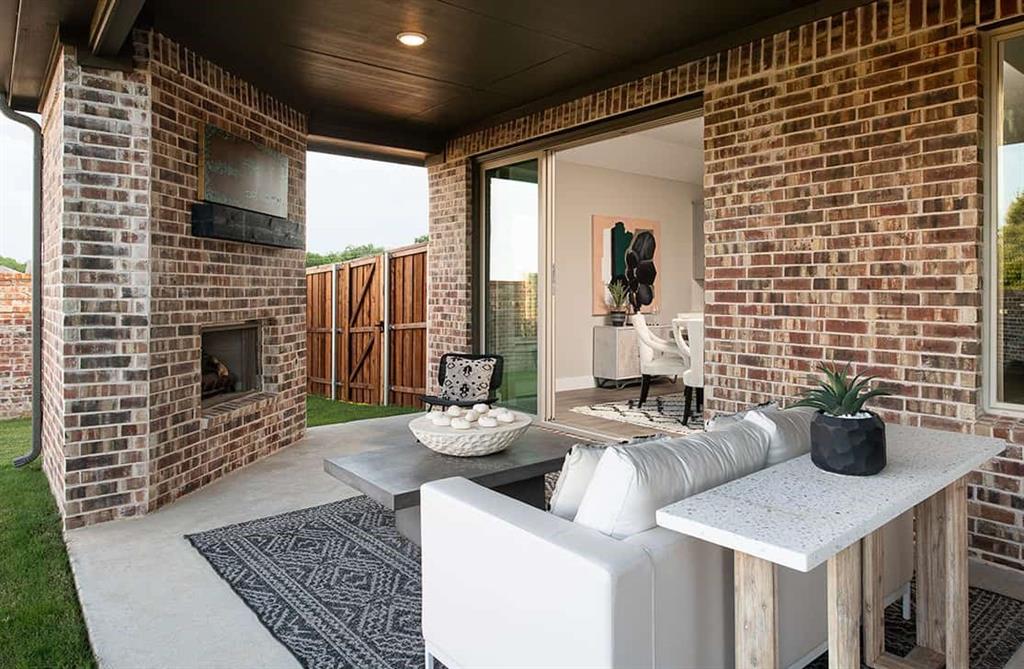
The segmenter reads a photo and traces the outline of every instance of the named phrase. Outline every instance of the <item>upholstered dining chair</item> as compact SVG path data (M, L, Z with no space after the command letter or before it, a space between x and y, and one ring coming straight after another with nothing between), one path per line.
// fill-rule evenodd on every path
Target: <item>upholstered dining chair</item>
M703 372L704 352L703 313L687 314L685 318L677 318L672 320L672 330L676 345L681 355L689 361L689 367L682 375L684 386L684 414L683 421L684 427L690 418L694 392L696 389L696 412L703 412L704 388Z
M689 361L683 358L678 347L672 342L661 338L653 334L647 325L645 317L641 312L632 316L632 323L637 334L642 382L640 397L637 406L642 407L647 398L652 377L657 376L666 376L677 377L681 376L690 368Z

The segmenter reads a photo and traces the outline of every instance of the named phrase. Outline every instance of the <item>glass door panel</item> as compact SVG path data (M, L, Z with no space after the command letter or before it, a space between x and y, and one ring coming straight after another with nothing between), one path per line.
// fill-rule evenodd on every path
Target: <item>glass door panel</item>
M503 405L533 414L538 410L538 310L539 202L540 192L538 160L533 159L487 170L484 175L485 203L484 296L484 353L501 354L504 359L504 370L500 396Z

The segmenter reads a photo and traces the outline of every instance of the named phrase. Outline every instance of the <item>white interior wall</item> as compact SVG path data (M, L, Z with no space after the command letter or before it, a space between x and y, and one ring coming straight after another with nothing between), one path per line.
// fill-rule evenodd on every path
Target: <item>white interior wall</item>
M554 291L556 391L592 386L592 326L607 323L606 316L592 316L591 289L591 215L605 215L651 219L661 222L659 285L661 292L660 312L647 318L650 323L668 323L677 312L702 310L702 289L693 279L692 244L692 201L702 199L702 188L699 184L632 173L570 162L560 157L556 162L554 180L554 233L556 276Z

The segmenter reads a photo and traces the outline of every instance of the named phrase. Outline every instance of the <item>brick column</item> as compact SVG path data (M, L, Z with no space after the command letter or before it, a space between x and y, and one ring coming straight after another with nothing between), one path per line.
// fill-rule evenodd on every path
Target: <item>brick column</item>
M460 159L428 167L429 195L429 230L427 300L427 330L428 392L436 392L437 364L440 356L447 352L468 352L472 350L472 266L473 242L472 165L468 159Z

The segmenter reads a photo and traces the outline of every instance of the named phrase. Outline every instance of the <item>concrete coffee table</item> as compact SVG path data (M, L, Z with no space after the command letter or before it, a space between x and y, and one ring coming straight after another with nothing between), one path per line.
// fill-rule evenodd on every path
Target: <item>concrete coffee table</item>
M328 474L357 489L395 513L397 530L416 543L420 544L420 486L431 481L460 476L539 508L544 508L544 474L560 470L567 451L578 439L532 426L505 450L489 455L477 457L458 457L439 454L416 442L411 433L405 434L404 441L354 455L325 459L324 468Z

